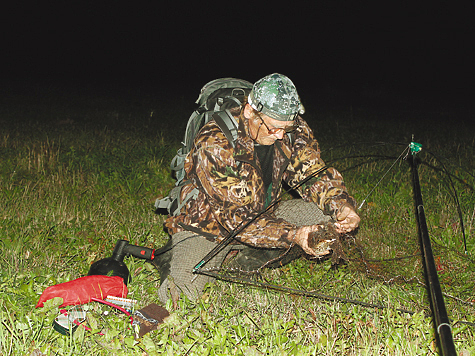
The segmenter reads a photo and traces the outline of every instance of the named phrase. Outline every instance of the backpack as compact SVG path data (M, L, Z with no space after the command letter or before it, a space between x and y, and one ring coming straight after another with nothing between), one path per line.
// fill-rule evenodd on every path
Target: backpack
M164 199L156 199L155 206L158 212L161 209L166 209L169 215L175 216L180 214L181 209L189 199L195 198L198 194L198 188L193 189L184 199L180 199L181 193L181 188L189 182L184 180L185 176L184 164L186 157L191 150L195 137L203 126L210 121L214 120L234 148L237 137L237 126L229 110L242 104L245 97L248 96L252 88L253 84L244 80L233 78L221 78L209 82L202 88L199 96L196 102L199 106L189 117L182 146L172 160L170 167L172 174L176 180L175 186Z

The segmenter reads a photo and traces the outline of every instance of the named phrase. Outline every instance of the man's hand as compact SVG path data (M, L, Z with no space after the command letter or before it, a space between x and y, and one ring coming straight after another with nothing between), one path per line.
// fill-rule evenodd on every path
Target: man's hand
M330 253L330 250L318 253L311 248L309 247L308 242L309 234L312 232L317 231L321 231L322 227L321 225L310 225L308 226L303 226L299 228L296 230L294 240L307 254L317 256L322 256L326 255Z
M346 233L350 232L354 230L359 226L360 218L353 208L348 205L344 205L339 211L337 215L337 219L338 221L334 223L337 232L342 233Z

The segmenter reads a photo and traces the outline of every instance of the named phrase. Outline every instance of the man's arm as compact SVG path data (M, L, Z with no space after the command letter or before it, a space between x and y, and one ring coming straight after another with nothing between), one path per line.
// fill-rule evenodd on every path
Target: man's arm
M246 223L258 214L264 207L264 196L262 192L262 181L255 169L244 170L240 169L234 159L232 148L220 131L214 131L210 138L198 142L193 152L192 159L193 172L188 172L193 184L199 188L206 200L203 204L208 204L203 208L212 211L216 221L228 231L232 231L242 224ZM236 237L241 241L257 247L270 248L286 248L291 245L295 226L268 213L264 213Z
M295 141L293 144L293 149L292 160L287 173L284 177L291 186L299 183L313 174L315 175L298 188L300 194L305 201L314 201L317 205L325 214L330 215L336 220L335 226L338 232L348 232L353 230L358 226L360 219L356 212L356 202L348 193L342 176L334 167L326 168L325 164L320 155L320 151L318 143L314 137L313 133L304 120L300 119L300 124L295 136Z

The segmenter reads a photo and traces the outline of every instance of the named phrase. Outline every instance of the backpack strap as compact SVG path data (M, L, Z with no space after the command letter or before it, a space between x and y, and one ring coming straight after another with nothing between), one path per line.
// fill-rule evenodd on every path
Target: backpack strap
M243 104L242 103L235 95L241 95L243 98L246 94L244 90L244 89L237 88L233 90L233 94L233 95L232 95L224 97L219 97L216 99L216 103L214 109L215 112L225 109L223 108L222 108L226 101L228 109L230 106L233 107L241 106ZM238 94L234 94L236 92Z
M198 196L199 190L196 188L192 189L181 201L181 190L185 184L190 182L189 180L182 182L182 184L174 187L165 198L160 199L156 199L155 204L155 209L157 210L166 209L170 215L175 216L179 215L182 208L190 199L194 199Z
M238 130L234 119L228 109L224 111L215 112L212 117L225 135L229 142L232 144L233 148L235 148L235 143L237 139L238 134Z

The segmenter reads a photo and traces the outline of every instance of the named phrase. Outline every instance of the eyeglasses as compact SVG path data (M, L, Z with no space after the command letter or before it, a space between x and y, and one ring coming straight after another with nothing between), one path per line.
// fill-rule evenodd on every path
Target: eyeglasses
M264 125L268 131L268 134L276 134L282 131L286 132L284 133L289 133L294 131L296 130L298 126L297 122L293 121L295 122L291 125L280 128L276 127L270 128L269 127L265 122L262 117L258 114L258 116L261 120L261 121Z

